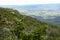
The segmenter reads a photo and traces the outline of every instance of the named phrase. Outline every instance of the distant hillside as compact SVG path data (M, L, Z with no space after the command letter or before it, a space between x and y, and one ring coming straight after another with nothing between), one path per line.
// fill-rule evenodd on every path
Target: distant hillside
M60 27L56 26L57 25L52 25L39 21L37 19L27 16L23 15L19 14L21 13L16 10L7 8L0 8L0 40L60 40Z

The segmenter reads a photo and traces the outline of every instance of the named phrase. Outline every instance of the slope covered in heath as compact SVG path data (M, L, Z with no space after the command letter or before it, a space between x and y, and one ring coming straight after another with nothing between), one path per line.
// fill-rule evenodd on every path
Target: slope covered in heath
M21 13L16 10L7 8L0 8L0 40L60 40L60 27L59 27L45 23L37 20L31 17L19 14Z

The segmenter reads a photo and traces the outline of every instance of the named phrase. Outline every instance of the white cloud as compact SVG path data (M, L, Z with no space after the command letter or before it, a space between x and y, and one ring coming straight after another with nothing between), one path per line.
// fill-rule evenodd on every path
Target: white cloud
M57 17L58 16L60 16L60 12L46 12L46 13L39 15L45 19L53 19Z
M60 0L0 0L0 5L24 5L35 4L49 4L54 3L52 4L56 3L60 3Z
M33 12L26 10L20 10L16 9L21 13L19 14L26 15L33 16L31 15L39 16L39 13L41 12Z
M56 11L52 12L46 12L48 11L43 12L39 11L32 12L25 10L18 10L21 14L26 15L33 16L31 15L40 16L44 19L53 19L57 17L58 16L60 16L60 12L54 12Z

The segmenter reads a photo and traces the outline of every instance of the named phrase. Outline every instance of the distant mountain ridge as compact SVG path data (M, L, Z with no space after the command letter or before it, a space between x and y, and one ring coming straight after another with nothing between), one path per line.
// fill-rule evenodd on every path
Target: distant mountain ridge
M54 10L59 11L60 9L60 4L38 4L34 5L20 5L22 6L16 5L18 6L14 5L1 5L0 7L4 7L13 8L19 9L30 10Z

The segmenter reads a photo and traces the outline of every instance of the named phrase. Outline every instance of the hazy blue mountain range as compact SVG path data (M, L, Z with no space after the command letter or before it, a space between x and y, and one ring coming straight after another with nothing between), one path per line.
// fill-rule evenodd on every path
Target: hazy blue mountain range
M6 5L1 5L0 7L12 8L15 9L19 10L19 11L21 14L31 16L37 19L38 20L45 21L43 22L51 23L55 24L60 25L60 4L37 4L35 5L20 5L22 6L16 5L18 6L14 5L8 5L10 6Z
M60 4L37 4L35 5L19 5L21 6L17 5L0 5L0 7L4 7L13 8L19 9L23 9L26 10L24 9L29 10L45 10L45 11L49 9L50 11L53 10L57 10L55 11L60 10Z

